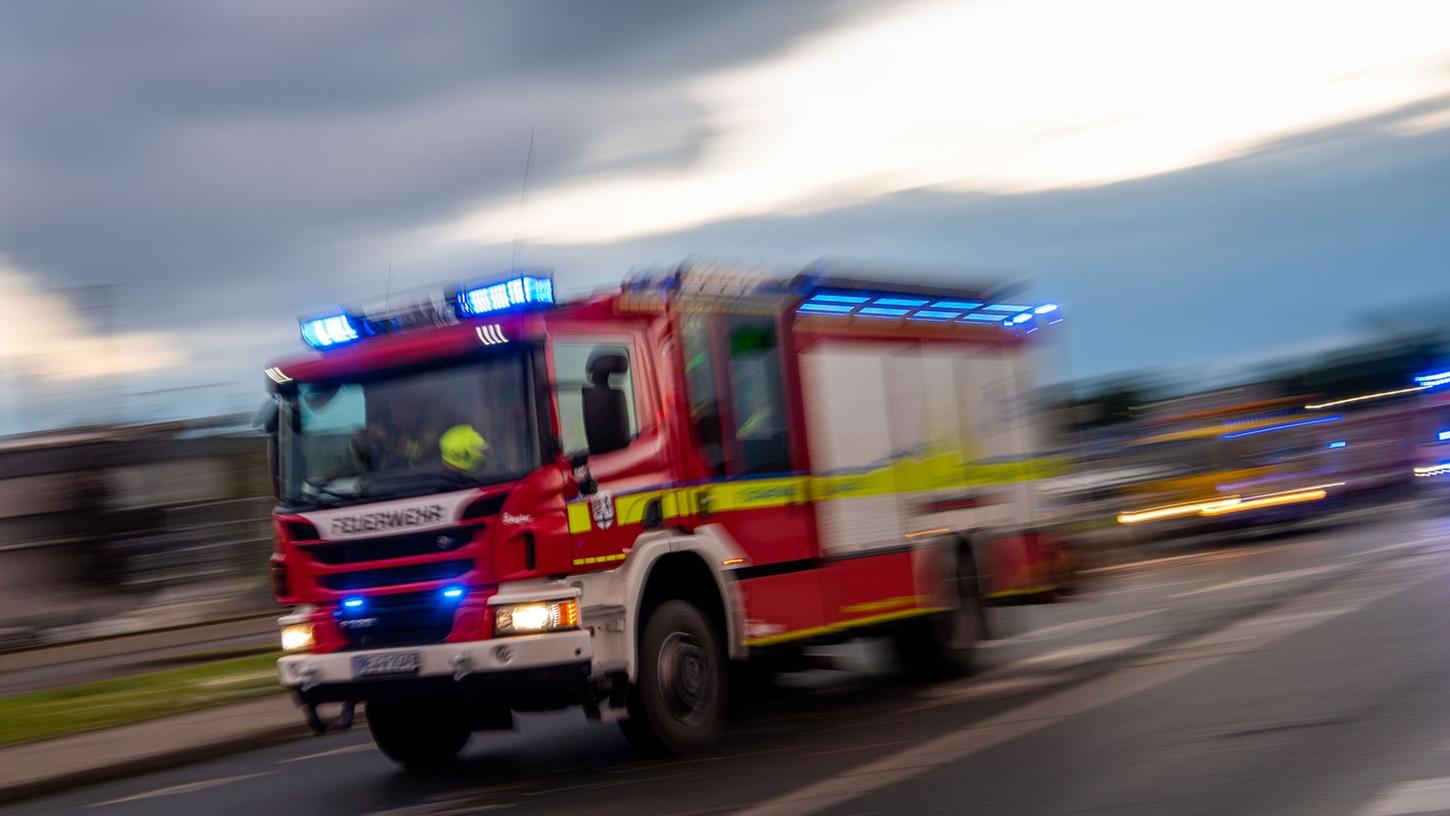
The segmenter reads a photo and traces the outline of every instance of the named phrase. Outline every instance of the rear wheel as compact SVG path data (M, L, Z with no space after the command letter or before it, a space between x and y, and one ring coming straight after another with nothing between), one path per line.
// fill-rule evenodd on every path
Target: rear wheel
M955 607L950 611L905 623L894 638L896 649L906 669L914 675L935 678L964 675L972 672L977 645L986 638L986 621L974 565L969 556L962 554L957 557L954 573L946 579L946 595L955 599Z
M636 746L648 752L685 753L707 745L719 731L726 708L726 658L714 626L698 608L684 601L670 600L657 607L646 621L638 650L639 660L636 683L630 693L629 718L621 723L624 733Z
M411 771L428 771L443 768L453 763L468 741L471 730L466 718L450 707L433 701L418 699L376 700L367 704L368 727L376 745L389 759Z

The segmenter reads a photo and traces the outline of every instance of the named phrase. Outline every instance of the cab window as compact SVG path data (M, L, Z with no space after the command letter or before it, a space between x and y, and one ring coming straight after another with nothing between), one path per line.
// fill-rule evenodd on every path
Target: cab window
M633 380L633 360L628 344L617 341L570 340L554 341L551 354L555 377L554 391L559 414L562 451L568 454L588 451L590 447L584 419L585 391L604 388L621 394L626 408L628 437L633 438L639 431ZM592 383L589 370L591 362L606 356L623 356L626 370L609 373L602 383Z

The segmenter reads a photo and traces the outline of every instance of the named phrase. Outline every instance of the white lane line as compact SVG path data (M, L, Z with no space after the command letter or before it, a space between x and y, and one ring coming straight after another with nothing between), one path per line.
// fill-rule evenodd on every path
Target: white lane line
M1213 649L1214 641L1204 636L1180 646L1178 661L1155 661L1150 657L1139 663L991 717L975 725L920 743L915 747L848 770L837 776L803 787L739 812L741 816L805 816L825 810L1005 743L1232 658L1238 652ZM1251 617L1213 635L1220 644L1224 634L1235 640L1244 629L1258 635L1257 648L1328 620L1330 615L1280 614L1266 627ZM1402 585L1361 595L1352 606L1335 607L1334 614L1356 611L1389 596L1442 577L1432 574ZM1324 598L1337 598L1333 593L1316 592L1292 602L1302 611ZM1199 645L1210 647L1195 657L1190 650Z
M259 772L177 785L92 804L86 807L100 807L141 800L178 795L204 790L224 785L270 775L273 772Z
M1042 675L1004 678L950 688L935 688L920 692L917 696L925 701L913 707L909 710L915 711L954 704L974 699L990 698L1033 690L1060 682L1064 679L1057 675L1048 674Z
M370 743L365 743L309 754L302 756L278 760L273 764L288 764L308 760L371 750L374 746Z
M1040 654L1029 656L1002 667L1015 670L1024 668L1039 669L1046 667L1063 668L1111 655L1122 653L1159 639L1160 635L1144 635L1139 636L1106 640L1063 647Z
M1443 540L1439 537L1430 537L1405 542L1401 542L1369 549L1350 552L1341 554L1336 558L1357 558L1377 553L1413 547Z
M1450 810L1450 776L1403 783L1390 787L1359 812L1364 816L1399 816L1406 814L1436 813Z
M1175 594L1175 598L1189 597L1231 589L1235 589L1276 583L1297 578L1328 572L1339 568L1331 565L1317 566L1250 577L1222 583L1199 589Z
M1049 639L1072 633L1082 632L1132 620L1159 613L1161 609L1149 609L1132 612L1067 622L1028 631L1008 637L998 639L988 642L992 644L1007 644Z

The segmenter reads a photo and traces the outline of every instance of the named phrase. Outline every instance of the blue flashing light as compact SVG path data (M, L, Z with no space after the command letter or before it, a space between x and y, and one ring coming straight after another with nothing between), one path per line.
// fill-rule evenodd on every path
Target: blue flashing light
M334 348L360 340L361 333L352 316L346 312L301 320L300 331L302 339L310 346L320 350Z
M1322 424L1337 421L1342 418L1341 414L1333 416L1302 420L1274 425L1242 431L1223 434L1221 438L1226 439L1233 439L1304 426Z
M350 597L345 599L341 602L343 607L349 609L359 609L364 606L365 601L362 597Z
M1415 382L1420 386L1426 388L1431 388L1446 384L1450 384L1450 370L1425 375L1421 375L1414 377Z
M444 588L441 593L443 598L450 600L454 600L461 599L464 594L464 588L454 586Z
M953 311L919 310L912 315L912 319L948 320L957 318L961 312Z
M910 313L911 309L872 307L864 307L859 310L858 314L865 316L882 317L901 317Z
M981 307L983 311L996 312L1016 313L1028 311L1033 307L1020 305L1006 304L990 304Z
M482 286L460 289L456 303L460 317L488 315L530 307L554 305L553 279L537 276L520 276Z
M815 294L811 299L815 301L819 301L837 303L861 304L866 302L871 299L865 296L826 294Z
M914 308L924 306L930 301L923 299L897 298L883 298L874 299L874 305L885 306L905 307Z
M1048 314L1057 311L1059 307L1057 304L1049 304L1051 303L1037 306L1033 311L1034 314L1039 315Z
M1343 440L1337 440L1329 443L1327 447L1331 449L1343 448L1347 446L1347 442Z
M999 323L1010 318L1004 316L999 314L971 313L963 316L962 319L971 321L984 322Z
M1445 430L1439 432L1437 436L1438 441L1450 441L1450 430Z
M970 301L958 301L942 300L931 304L931 308L936 309L949 309L966 310L975 309L984 305L983 303Z
M1033 316L1031 312L1024 312L1011 318L1009 322L1014 325L1019 325L1027 322L1031 320Z
M807 302L799 307L798 311L808 313L835 314L848 314L856 307L848 305L828 304L823 303Z

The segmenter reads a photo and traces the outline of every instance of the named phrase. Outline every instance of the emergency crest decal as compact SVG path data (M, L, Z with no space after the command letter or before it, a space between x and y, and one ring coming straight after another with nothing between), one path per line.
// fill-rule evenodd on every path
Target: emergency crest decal
M592 520L598 529L607 529L613 526L616 516L614 500L610 493L600 492L592 495L589 499Z

